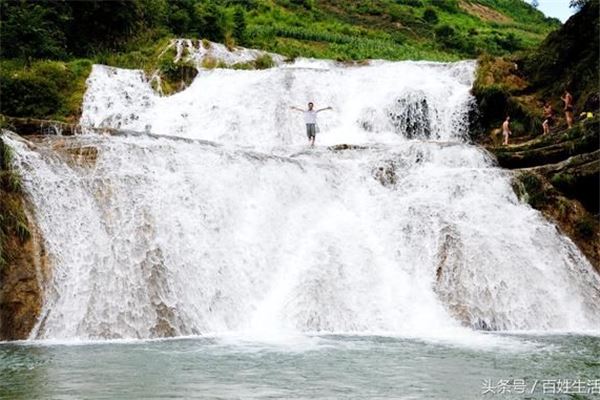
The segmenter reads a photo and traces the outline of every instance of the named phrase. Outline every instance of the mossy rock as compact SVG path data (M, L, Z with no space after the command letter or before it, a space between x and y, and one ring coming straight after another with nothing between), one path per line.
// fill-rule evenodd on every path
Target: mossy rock
M161 78L162 90L163 94L167 94L167 95L181 91L191 84L198 73L196 66L190 61L180 61L176 63L173 59L164 58L160 61L157 73L158 73Z

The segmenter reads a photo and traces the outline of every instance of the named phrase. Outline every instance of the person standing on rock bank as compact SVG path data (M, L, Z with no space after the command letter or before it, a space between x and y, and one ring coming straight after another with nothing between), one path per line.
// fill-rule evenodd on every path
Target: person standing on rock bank
M564 102L564 106L565 118L569 129L573 127L573 111L574 113L573 104L573 97L569 91L568 89L565 89L564 95L560 99Z
M502 125L503 145L508 145L508 140L510 135L512 134L510 130L510 116L506 116L506 118Z
M543 114L544 120L542 124L543 130L543 134L549 134L550 132L550 128L553 122L553 110L551 104L548 102L546 102L543 107Z
M308 109L306 110L294 106L290 107L293 110L303 112L305 121L308 140L311 147L314 147L315 140L317 129L317 114L322 111L329 110L333 110L332 106L320 109L315 110L313 102L308 102Z

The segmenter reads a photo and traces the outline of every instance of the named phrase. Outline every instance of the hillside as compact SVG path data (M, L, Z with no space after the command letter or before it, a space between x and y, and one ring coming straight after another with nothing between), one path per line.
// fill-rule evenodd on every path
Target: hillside
M537 46L550 31L560 26L559 20L548 18L522 0L365 0L352 2L337 0L189 0L173 2L158 0L70 2L64 1L40 2L17 2L1 0L2 37L0 85L3 100L0 112L9 116L47 118L70 121L77 119L87 76L93 63L148 70L173 37L204 38L225 43L230 47L241 45L278 53L289 58L300 56L343 60L358 60L376 58L396 60L415 59L446 61L477 57L484 54L503 55Z
M291 0L273 3L271 8L259 6L248 13L248 31L252 45L287 55L305 55L322 58L343 59L364 59L368 58L454 60L460 58L473 58L482 53L503 54L535 45L550 31L558 27L558 21L545 18L541 13L520 0L446 1L422 0L367 0L350 2L338 0L310 1Z

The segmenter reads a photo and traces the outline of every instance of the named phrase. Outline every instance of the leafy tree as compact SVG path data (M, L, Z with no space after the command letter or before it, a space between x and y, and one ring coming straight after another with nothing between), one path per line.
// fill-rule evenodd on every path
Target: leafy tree
M167 22L168 15L169 9L169 4L167 0L138 0L140 7L142 13L143 23L147 28L157 28L166 26Z
M188 13L185 9L178 9L172 13L169 19L170 29L171 27L172 32L176 34L181 36L185 36L189 31L191 23L191 19Z
M233 36L239 45L245 45L246 43L247 27L245 13L241 7L237 7L234 13L233 18L233 25L234 23L233 32Z
M167 19L167 25L170 30L177 35L181 36L185 36L190 34L198 24L197 12L195 7L196 3L194 0L182 0L180 1L171 1L169 7L170 14L169 12Z
M211 2L210 2L205 5L200 5L196 7L196 11L197 19L196 26L198 34L213 41L222 42L225 37L225 18L224 14L218 6Z
M0 16L2 35L2 44L0 48L0 57L17 57L25 59L38 58L63 58L67 55L65 30L68 24L72 19L68 5L62 1L58 1L47 3L40 3L28 2L23 0L18 2L4 0L0 2Z
M589 0L570 0L570 4L568 5L572 8L575 8L579 10L585 5L591 1Z
M72 21L68 34L68 43L75 55L86 55L99 50L118 50L141 24L143 15L139 2L135 0L121 0L109 1L94 0L85 2L75 1L69 3L72 11Z

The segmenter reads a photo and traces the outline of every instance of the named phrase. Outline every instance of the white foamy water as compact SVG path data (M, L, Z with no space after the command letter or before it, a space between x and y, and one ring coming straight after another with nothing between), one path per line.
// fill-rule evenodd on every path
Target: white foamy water
M31 338L53 339L140 338L236 332L256 338L306 332L378 333L430 338L472 337L470 329L569 331L600 330L600 279L574 245L536 211L519 201L511 188L509 174L495 167L486 152L463 142L474 66L471 62L451 64L377 62L368 67L340 67L332 63L301 60L298 64L261 71L203 70L188 89L169 98L154 95L140 73L95 66L88 83L82 123L154 132L159 135L84 136L31 144L11 137L6 141L17 150L15 164L23 173L24 186L33 203L54 271L42 317ZM335 152L324 147L306 149L301 114L289 110L289 105L303 105L308 100L335 110L321 114L318 143L367 143L365 148ZM89 163L76 162L63 148L97 148L97 159Z
M397 142L399 132L415 137L448 140L456 140L465 134L465 122L470 101L469 92L473 76L474 62L465 62L449 65L445 64L418 62L391 63L374 61L370 67L341 67L326 61L298 60L295 64L258 71L239 71L227 69L202 70L188 89L172 96L164 97L154 94L141 72L95 65L90 77L83 107L82 124L96 127L105 126L176 136L255 146L297 145L306 143L302 113L290 110L291 106L305 107L310 100L318 108L332 106L335 111L325 111L319 115L319 143Z

